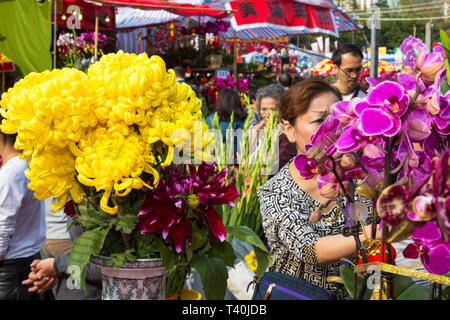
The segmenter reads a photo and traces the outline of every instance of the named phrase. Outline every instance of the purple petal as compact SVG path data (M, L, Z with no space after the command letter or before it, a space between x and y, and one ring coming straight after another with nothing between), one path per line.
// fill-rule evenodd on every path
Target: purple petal
M400 85L394 82L390 81L384 81L372 89L367 96L367 100L369 104L374 105L384 105L386 100L390 100L394 97L397 98L397 101L400 101L404 94L403 89Z
M375 108L377 107L370 104L366 101L362 101L356 104L355 103L354 111L356 115L361 116L362 111L363 111L367 108Z
M417 245L410 243L403 251L403 255L405 258L412 259L417 259L419 256L419 249Z
M428 221L425 225L417 228L415 230L411 236L411 238L414 242L419 243L429 243L435 241L440 240L442 235L441 234L440 230L439 230L435 221Z
M439 275L447 274L450 270L450 244L442 243L435 246L428 247L428 254L421 254L421 260L426 270L431 273L436 274L441 274Z
M360 135L359 131L356 126L351 126L346 128L345 128L343 132L338 139L335 144L336 147L339 152L343 153L355 151L361 147L361 140L364 138Z
M299 172L302 177L306 179L310 179L314 177L316 174L317 163L313 160L308 159L306 155L302 154L298 154L294 159L294 164L296 168Z
M392 128L394 124L391 118L384 112L378 108L366 108L361 114L361 129L364 135L370 136L375 135L380 135L386 132Z

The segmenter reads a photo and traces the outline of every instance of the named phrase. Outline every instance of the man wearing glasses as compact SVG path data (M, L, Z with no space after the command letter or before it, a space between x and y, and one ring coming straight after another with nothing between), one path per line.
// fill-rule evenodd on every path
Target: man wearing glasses
M333 85L342 95L344 100L348 101L356 97L364 98L366 95L362 89L359 82L359 77L362 70L362 66L363 54L360 48L352 44L346 44L333 51L332 60L337 69L337 81Z

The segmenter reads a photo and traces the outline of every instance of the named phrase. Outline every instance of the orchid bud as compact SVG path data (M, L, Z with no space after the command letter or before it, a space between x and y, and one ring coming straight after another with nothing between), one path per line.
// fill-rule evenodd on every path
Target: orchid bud
M329 183L324 185L319 189L320 191L320 195L328 199L331 199L337 197L339 194L340 189L339 184L335 183Z
M366 183L364 183L356 188L355 192L369 199L371 199L375 198L376 194L375 189L371 187Z
M356 159L354 155L350 154L344 154L341 159L340 164L343 168L348 169L350 169L354 167L356 163Z
M435 52L431 53L421 52L418 57L416 63L417 67L422 74L421 78L426 84L430 84L434 82L437 74L444 66L444 61L441 55Z
M416 119L414 119L410 121L408 129L408 133L411 139L418 141L423 140L427 138L431 132L429 126L427 126L423 121Z
M312 224L316 224L322 217L322 215L320 211L320 210L316 210L312 212L309 219Z

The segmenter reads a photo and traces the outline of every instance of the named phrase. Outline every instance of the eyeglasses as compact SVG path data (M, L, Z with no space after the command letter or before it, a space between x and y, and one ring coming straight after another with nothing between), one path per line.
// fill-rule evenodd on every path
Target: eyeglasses
M347 75L349 76L354 73L355 75L358 74L362 71L362 66L354 69L344 69L338 68L340 69Z

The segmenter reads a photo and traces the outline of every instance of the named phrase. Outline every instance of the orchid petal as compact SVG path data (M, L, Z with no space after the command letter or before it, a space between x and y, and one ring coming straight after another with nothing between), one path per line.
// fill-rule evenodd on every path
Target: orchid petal
M384 105L386 100L390 100L393 97L397 98L397 101L400 101L404 94L403 89L400 85L394 82L390 81L384 81L372 89L367 96L367 100L369 104L374 105Z
M384 133L392 128L394 124L391 118L384 112L380 109L376 108L366 108L361 114L361 129L364 135L372 136L373 135L380 135Z

